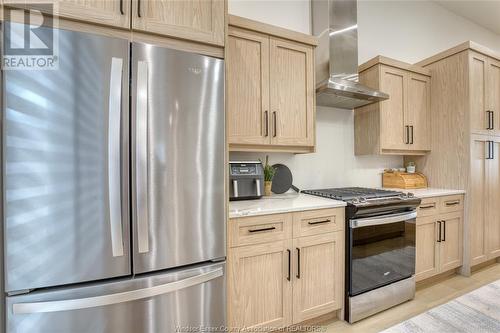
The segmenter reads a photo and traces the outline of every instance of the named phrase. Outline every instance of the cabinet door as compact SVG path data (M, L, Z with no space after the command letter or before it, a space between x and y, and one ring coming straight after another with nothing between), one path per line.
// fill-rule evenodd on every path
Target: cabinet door
M291 256L290 240L233 248L229 250L228 259L228 311L230 327L255 329L263 326L277 328L286 326L291 324L292 312L292 288L290 264Z
M271 142L276 145L297 146L314 146L314 98L315 90L313 78L313 52L312 47L271 37L270 42L270 89L271 119Z
M298 238L293 240L294 255L293 274L294 283L293 286L293 324L298 323L341 308L343 303L343 285L344 281L343 272L343 265L344 261L343 252L343 232L336 232L312 236Z
M410 129L410 144L408 148L411 150L417 150L419 151L431 149L430 105L430 77L413 73L408 73L408 83L406 111L407 125L411 126Z
M417 218L416 235L416 280L419 281L435 275L439 272L439 254L438 231L435 217Z
M381 102L380 103L381 149L392 150L404 150L408 149L408 136L407 125L405 117L406 97L405 93L407 81L405 71L390 67L385 66L381 66L381 83L380 90L390 95L390 98Z
M225 5L223 0L132 0L132 28L135 30L148 32L210 44L224 46L224 40Z
M124 28L130 29L130 20L131 4L129 0L117 0L113 1L93 0L61 0L57 1L57 5L46 11L44 6L37 6L36 1L30 4L30 2L11 0L5 0L2 2L6 4L13 3L17 8L19 3L24 3L26 7L35 9L48 14L70 19ZM50 1L41 1L43 2L50 3Z
M487 64L488 62L488 81L486 93L487 95L488 107L487 111L491 111L493 116L492 123L493 130L500 131L500 61L489 58Z
M487 162L486 158L487 152L487 137L480 137L478 136L471 141L471 172L470 187L467 196L469 201L468 220L470 224L469 230L471 266L484 262L487 258L486 239L486 234L485 230L486 226L486 195L487 173Z
M263 144L270 143L269 112L269 37L261 34L230 27L227 43L226 58L226 87L227 95L226 100L228 128L228 138L229 144Z
M440 271L444 272L462 265L462 254L463 246L462 227L463 223L462 212L457 213L452 213L440 216L442 232L442 240L440 244Z
M487 202L485 206L487 214L486 223L486 233L487 237L486 244L487 244L488 260L500 256L500 154L500 139L497 139L497 142L493 142L492 150L493 149L492 159L487 160L488 167L487 184L486 183L487 191Z
M486 102L486 91L487 69L487 58L479 54L470 51L469 62L469 71L470 107L471 111L470 120L471 131L478 133L485 132L488 127L488 118Z

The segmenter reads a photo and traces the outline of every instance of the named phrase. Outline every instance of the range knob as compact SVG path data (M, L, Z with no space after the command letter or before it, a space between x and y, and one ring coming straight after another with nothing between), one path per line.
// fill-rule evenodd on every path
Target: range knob
M404 193L402 193L398 196L403 199L404 199L408 198L408 194Z
M408 198L414 198L414 194L413 193L409 193L407 194Z
M354 204L358 204L360 201L360 199L356 197L354 198L352 198L351 202Z
M364 197L360 197L359 200L360 203L366 203L367 201L368 200Z

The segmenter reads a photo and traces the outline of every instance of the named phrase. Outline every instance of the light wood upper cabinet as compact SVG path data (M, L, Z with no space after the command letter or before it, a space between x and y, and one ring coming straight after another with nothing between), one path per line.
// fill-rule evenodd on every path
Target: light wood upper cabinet
M139 31L149 32L161 35L216 45L223 46L224 40L225 4L223 0L132 0L132 29Z
M227 112L228 130L228 143L265 145L270 143L269 112L269 37L258 33L230 27L226 46L227 52L226 60L227 68L226 72L227 84L226 108L231 112Z
M342 288L343 280L343 251L341 239L341 233L329 233L294 239L293 246L297 255L297 261L293 264L295 277L293 288L293 323L298 323L338 309L342 306L343 300Z
M487 59L485 56L471 52L469 55L469 65L470 71L469 75L470 85L470 102L471 112L470 125L473 132L480 132L489 128L488 121L486 101L487 69Z
M292 285L288 277L289 265L289 259L288 252L291 246L288 240L262 244L239 247L231 249L228 260L230 263L228 271L228 288L230 296L229 317L229 327L238 327L255 328L266 326L280 328L291 324L292 316Z
M398 69L386 66L381 66L380 73L381 77L380 81L380 89L391 97L388 100L381 102L380 126L381 126L380 132L383 133L380 140L382 149L407 150L407 128L405 116L406 97L406 72Z
M408 149L419 151L427 151L431 149L430 105L430 92L431 86L430 77L413 73L409 73L408 78L408 86L407 93L408 97L407 102L407 110L406 114L408 127L410 125L410 148Z
M315 99L313 51L316 40L311 36L297 33L239 17L231 16L226 49L226 71L228 135L229 147L231 151L280 151L301 153L314 151L315 139Z
M314 111L313 50L311 46L304 45L271 37L270 42L270 100L272 116L272 130L271 143L275 145L294 146L314 146Z
M471 130L473 133L482 134L500 133L500 61L475 52L469 52L469 74L470 86Z
M131 4L130 0L115 0L111 1L95 0L59 0L50 12L46 14L54 15L62 18L87 22L128 29L130 28L130 22ZM5 0L1 2L7 5L15 4L17 8L19 3L23 3L25 1ZM34 9L44 11L44 7L34 5ZM31 9L30 3L26 1L24 9Z
M486 92L487 100L487 111L490 111L491 123L491 128L498 133L500 133L500 61L489 57L487 64L488 68L487 75L487 88Z
M379 154L423 155L431 151L431 130L430 121L431 83L430 72L426 69L403 63L399 61L379 56L360 66L359 82L389 94L389 99L357 108L354 113L355 131L355 155Z

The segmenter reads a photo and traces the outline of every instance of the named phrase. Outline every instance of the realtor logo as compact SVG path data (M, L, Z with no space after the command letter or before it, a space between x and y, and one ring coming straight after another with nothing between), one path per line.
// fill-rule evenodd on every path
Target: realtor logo
M7 70L53 70L58 68L58 44L57 31L55 24L57 19L52 16L54 12L54 3L43 3L29 4L29 10L18 9L24 7L25 3L21 3L17 5L12 3L12 8L4 8L3 17L4 24L3 29L2 69Z

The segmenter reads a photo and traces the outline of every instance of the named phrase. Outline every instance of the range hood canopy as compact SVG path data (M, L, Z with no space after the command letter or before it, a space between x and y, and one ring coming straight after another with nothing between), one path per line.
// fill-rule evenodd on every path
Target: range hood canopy
M347 109L351 109L383 100L388 99L389 95L358 83L357 4L357 0L312 0L312 22L313 34L319 38L319 43L316 49L316 90L317 96L316 100L318 105Z

